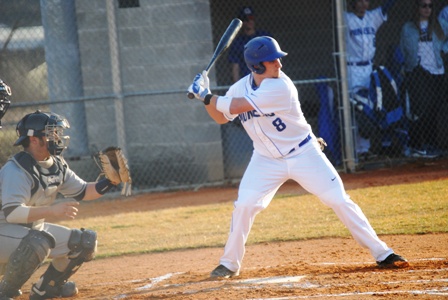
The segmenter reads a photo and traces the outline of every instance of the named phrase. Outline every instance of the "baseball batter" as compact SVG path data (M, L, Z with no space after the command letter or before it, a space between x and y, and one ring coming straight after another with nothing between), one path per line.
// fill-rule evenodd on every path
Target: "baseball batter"
M68 145L69 137L64 135L64 130L70 127L68 121L60 115L38 111L23 117L17 125L18 138L14 145L21 145L25 149L9 159L0 171L0 273L3 277L0 283L0 300L13 299L21 294L20 288L48 257L52 260L44 274L32 287L29 299L34 300L72 296L78 293L75 283L67 280L76 272L83 263L93 259L96 252L97 236L94 231L86 229L73 229L45 222L45 218L54 217L61 219L74 219L77 215L79 200L92 200L98 198L115 185L108 179L87 183L76 175L68 166L62 156L62 152ZM67 201L55 203L57 193L75 199Z
M293 179L308 191L318 197L322 202L331 207L361 246L368 248L380 267L406 267L410 264L380 240L359 207L347 195L340 177L335 169L321 150L320 146L302 112L296 87L287 75L281 71L282 66L281 58L288 54L281 50L276 40L270 37L264 36L255 38L246 44L244 53L246 64L252 72L232 85L225 96L217 96L212 94L209 88L209 81L205 72L197 75L189 89L200 100L204 102L207 112L219 125L239 117L247 133L253 141L254 151L250 162L243 176L232 216L229 236L219 266L211 272L211 277L222 277L226 278L239 275L245 251L245 244L254 221L257 214L268 206L280 186L289 179Z

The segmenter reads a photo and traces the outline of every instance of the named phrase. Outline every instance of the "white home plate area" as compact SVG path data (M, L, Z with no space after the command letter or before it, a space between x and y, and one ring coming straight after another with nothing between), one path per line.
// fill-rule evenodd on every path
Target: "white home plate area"
M423 295L436 299L448 297L448 268L430 269L421 268L421 269L398 270L403 275L400 280L387 281L387 277L380 271L371 270L363 280L356 281L350 280L331 280L337 275L326 272L321 274L311 273L306 275L262 277L240 279L236 278L220 280L184 280L189 277L189 273L170 273L162 276L141 281L142 285L127 294L118 295L113 299L127 299L132 293L134 297L138 294L142 296L147 294L148 298L167 299L173 296L178 300L181 294L190 299L204 299L205 295L216 295L216 293L226 291L230 293L245 295L243 299L263 299L267 300L294 299L322 299L338 297L338 299L347 298L360 299L369 297L382 296L386 298L410 295L416 296ZM369 289L364 288L369 284L369 277L380 277ZM248 291L259 292L260 296L252 297L247 295ZM263 293L262 290L277 291L282 293ZM446 261L445 259L434 258L426 260L441 260ZM322 267L330 265L333 263L323 263ZM222 298L211 297L216 300ZM182 279L177 282L177 278ZM406 288L412 286L412 289Z

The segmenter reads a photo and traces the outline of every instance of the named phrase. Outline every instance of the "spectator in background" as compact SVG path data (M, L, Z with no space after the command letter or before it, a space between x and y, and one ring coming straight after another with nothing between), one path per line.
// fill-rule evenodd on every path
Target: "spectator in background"
M415 157L424 157L433 158L440 154L437 148L437 137L438 133L437 126L437 113L443 100L445 68L441 54L442 50L447 51L444 45L446 45L448 32L448 23L441 19L439 21L436 14L432 0L414 0L412 13L410 21L406 22L402 28L400 42L400 48L403 54L404 60L405 82L409 96L410 108L413 119L410 125L409 131L411 155Z
M443 22L440 20L442 20L447 23L448 23L448 5L445 5L439 14L438 19L439 17L439 22ZM446 69L448 66L448 55L444 55L443 60L444 58L444 64ZM446 54L448 51L448 42L445 42L443 48L443 50ZM448 88L445 88L445 99L448 99ZM445 75L445 79L447 82L448 84L448 76Z
M443 22L448 23L448 5L447 5L443 7L438 16L439 22ZM444 53L448 53L448 41L445 41L443 48ZM444 55L445 63L445 67L447 67L448 63L448 55ZM447 91L448 93L448 88ZM442 20L444 21L441 21Z
M438 17L440 22L440 19L442 19L446 21L447 23L448 21L448 5L446 5L440 12Z
M353 12L346 12L344 15L347 28L346 46L347 58L348 83L349 93L355 93L362 89L369 89L373 63L373 59L376 51L376 34L381 25L387 20L387 13L391 7L395 4L396 0L387 0L382 6L369 11L370 0L350 0L350 4ZM356 152L361 159L367 159L375 157L370 151L370 140L368 136L361 136L358 130L356 148Z
M255 37L262 36L273 36L266 31L256 29L255 22L255 15L254 10L250 7L243 7L239 13L239 17L243 22L242 28L239 35L233 42L229 50L229 54L228 59L231 64L232 68L232 78L234 83L251 72L247 67L244 60L244 48L245 44Z

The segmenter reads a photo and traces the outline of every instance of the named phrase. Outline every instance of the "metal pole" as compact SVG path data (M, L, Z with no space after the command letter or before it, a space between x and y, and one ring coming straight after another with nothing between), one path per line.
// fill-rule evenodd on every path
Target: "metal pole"
M339 49L339 55L340 83L341 87L343 110L344 138L345 160L346 167L349 172L354 172L355 170L354 139L351 111L351 107L349 99L347 76L346 45L345 41L346 27L344 17L344 4L342 0L336 0L336 13L337 33L337 37Z
M117 144L122 150L125 155L127 155L126 142L126 137L124 124L124 115L123 102L124 100L122 88L120 59L119 52L117 28L114 1L106 1L109 43L111 64L111 72L112 76L113 92L115 96L114 104L115 114Z
M71 139L70 145L67 150L67 156L75 157L89 155L84 102L80 101L70 102L68 99L83 97L83 89L81 68L77 30L76 13L74 0L59 1L57 0L40 0L42 20L45 33L45 56L48 73L48 80L49 98L52 103L51 110L66 117L70 124L70 128L67 132Z

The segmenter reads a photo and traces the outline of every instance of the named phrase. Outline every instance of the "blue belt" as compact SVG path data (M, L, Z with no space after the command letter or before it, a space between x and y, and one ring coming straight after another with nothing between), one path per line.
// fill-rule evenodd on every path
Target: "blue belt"
M312 138L310 134L307 137L298 144L298 148L302 147L303 146L308 143L311 139ZM288 154L289 154L296 150L296 147L295 147L291 149Z
M370 61L353 62L347 62L347 65L350 66L366 66L371 64L372 62L372 60L368 60Z

